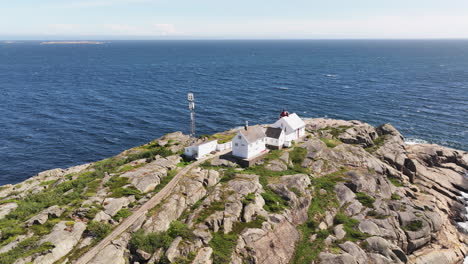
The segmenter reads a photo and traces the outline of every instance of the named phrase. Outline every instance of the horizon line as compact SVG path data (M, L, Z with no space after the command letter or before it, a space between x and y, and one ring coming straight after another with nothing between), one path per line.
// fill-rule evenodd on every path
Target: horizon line
M253 40L261 41L270 40L282 41L295 40L299 41L324 40L468 40L468 37L453 37L442 38L438 37L430 38L432 37L418 38L407 38L403 37L397 38L378 38L366 37L358 38L360 37L350 38L296 38L257 38L225 37L153 37L137 36L133 37L125 36L120 37L118 36L90 36L87 38L83 36L63 36L55 38L44 36L44 38L36 37L38 38L32 37L30 38L26 36L15 36L18 38L7 38L0 35L0 41L4 42L7 41L176 41L192 41L215 40L221 41L226 40L252 41Z

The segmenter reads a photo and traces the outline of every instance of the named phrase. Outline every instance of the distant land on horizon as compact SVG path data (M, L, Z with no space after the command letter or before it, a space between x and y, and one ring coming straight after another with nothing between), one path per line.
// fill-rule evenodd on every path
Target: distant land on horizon
M362 36L364 37L321 37L320 36L314 37L282 37L270 38L260 37L256 38L248 37L216 36L218 37L210 36L202 36L204 37L196 36L142 36L96 35L97 36L89 35L76 36L54 35L0 35L0 41L4 42L5 41L96 41L111 40L126 41L124 40L133 41L139 41L174 40L293 40L291 41L300 40L308 41L317 40L468 40L468 38L378 38Z

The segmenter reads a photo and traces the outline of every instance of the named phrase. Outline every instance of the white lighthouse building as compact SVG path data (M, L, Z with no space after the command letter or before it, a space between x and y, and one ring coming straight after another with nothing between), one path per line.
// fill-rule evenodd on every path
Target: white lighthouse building
M262 154L266 152L266 136L264 131L262 127L258 125L254 126L250 126L246 125L244 128L240 129L236 135L233 139L232 144L232 155L239 158L246 159L250 159Z
M280 116L280 119L273 124L272 127L281 128L284 132L285 136L284 141L286 146L290 145L291 141L299 139L305 135L305 122L295 113L290 114L283 110Z

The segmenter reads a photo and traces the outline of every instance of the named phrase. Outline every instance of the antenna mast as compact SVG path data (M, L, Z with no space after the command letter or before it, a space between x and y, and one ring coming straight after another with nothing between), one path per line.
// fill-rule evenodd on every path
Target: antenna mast
M194 97L193 93L188 93L188 96L187 96L189 104L190 114L191 119L190 134L191 137L195 137L195 108Z

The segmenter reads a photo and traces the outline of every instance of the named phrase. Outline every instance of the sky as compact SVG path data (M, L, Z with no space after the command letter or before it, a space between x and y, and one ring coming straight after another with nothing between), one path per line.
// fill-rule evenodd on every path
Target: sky
M112 0L0 0L0 39L181 39L348 39L374 38L381 39L455 38L468 38L468 0L294 0Z

